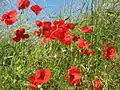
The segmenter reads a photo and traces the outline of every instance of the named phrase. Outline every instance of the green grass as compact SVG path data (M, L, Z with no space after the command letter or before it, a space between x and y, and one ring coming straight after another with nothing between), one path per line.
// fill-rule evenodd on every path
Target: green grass
M44 45L39 39L36 43L36 41L32 39L25 40L19 43L14 43L11 39L11 35L4 38L0 40L0 90L29 90L29 88L24 84L30 84L28 76L34 75L34 73L38 70L42 68L48 68L52 71L52 75L51 79L47 84L43 85L43 90L94 90L93 87L93 83L94 79L100 78L102 80L103 84L103 90L120 90L120 37L120 16L120 12L112 8L107 9L99 7L96 11L91 14L93 15L84 15L82 19L76 27L71 33L78 36L82 37L89 41L93 42L91 49L95 50L96 53L92 56L82 55L79 48L77 46L76 42L75 42L69 46L65 46L56 41L57 42L49 42L48 44ZM66 78L65 80L65 75L68 69L73 65L77 66L82 73L83 75L80 87L75 87L70 86ZM114 60L108 61L105 60L102 53L103 45L108 42L113 42L117 52L117 56ZM94 33L92 35L88 34L82 34L78 33L80 29L83 25L88 25L93 26ZM4 34L1 33L0 35L2 38ZM33 35L30 36L33 37Z

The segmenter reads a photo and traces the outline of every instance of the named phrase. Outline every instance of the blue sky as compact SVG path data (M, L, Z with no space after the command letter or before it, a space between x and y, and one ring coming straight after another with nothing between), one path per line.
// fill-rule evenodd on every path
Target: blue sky
M83 2L86 2L86 1L89 2L89 9L91 7L91 4L90 4L92 0L34 0L35 1L31 0L31 4L35 4L36 3L39 4L41 7L44 7L44 11L42 12L42 14L48 13L47 14L56 15L59 14L60 12L61 11L66 3L66 5L70 5L71 4L71 2L74 2L81 5L75 5L73 7L77 9L77 8L82 8L82 4ZM48 6L46 7L46 6ZM70 9L68 8L68 9ZM43 13L43 12L45 12ZM69 13L69 12L68 13Z
M37 4L44 8L41 13L40 16L36 17L39 19L41 19L42 16L47 16L51 15L51 17L54 16L59 16L57 15L61 12L59 11L63 11L63 8L68 5L70 5L72 1L75 3L76 3L74 6L73 4L73 8L76 10L80 8L82 8L82 3L86 1L90 2L89 3L93 0L30 0L31 2L30 6L36 4ZM4 8L3 6L2 13L6 13L5 12L13 9L17 9L17 0L14 0L14 3L13 0L6 0L4 1L5 0L1 1L6 3L6 5ZM69 16L68 13L69 15L70 10L70 6L67 6L69 7L65 9L66 14L65 12L64 14L65 18ZM34 14L35 17L35 15L30 9L29 12L32 13L32 18ZM89 5L89 9L91 7L90 3ZM79 5L75 5L77 4L81 4Z
M81 3L84 1L89 1L90 3L91 0L29 0L31 1L31 5L37 4L41 6L42 7L44 7L44 9L46 12L50 12L53 11L57 13L61 10L59 9L63 9L60 7L64 7L65 2L66 4L70 4L72 1L76 2ZM0 0L1 7L3 12L5 12L9 9L15 9L13 8L17 9L17 1L19 0ZM4 5L2 6L3 3L7 4L5 5L7 6ZM3 7L4 6L6 7Z
M66 4L70 4L73 1L75 2L81 3L85 1L91 2L92 0L30 0L31 1L31 5L38 4L38 5L42 6L42 7L49 6L47 7L48 9L47 10L51 10L55 8L58 9L60 6L63 6L65 2ZM0 0L1 8L3 8L2 10L7 10L7 9L11 9L16 7L17 10L17 2L18 0ZM5 3L6 4L6 6L4 5L2 6L3 3ZM6 8L2 7L5 6ZM13 2L14 1L14 2ZM7 8L7 9L6 9Z
M68 2L67 3L71 1L72 0L34 0L34 1L40 5L42 6L46 6L46 4L50 5L54 5L59 6L64 4L64 2ZM33 0L31 1L32 3Z
M33 2L33 0L31 1L31 4L35 4L35 3L39 4L41 7L44 7L44 10L49 13L53 11L54 12L58 13L63 5L64 6L65 3L69 4L71 0L34 0L34 2ZM35 3L34 2L35 2Z
M64 1L65 2L69 3L71 1L69 0L29 0L31 1L31 5L37 4L41 6L41 7L45 7L43 8L48 12L54 10L59 11L56 9L59 9L57 8L64 5ZM17 1L19 0L0 0L0 6L1 4L0 9L0 11L1 9L3 13L7 11L8 9L8 11L12 9L17 9ZM14 2L13 3L13 1L14 1ZM49 7L46 7L47 6Z

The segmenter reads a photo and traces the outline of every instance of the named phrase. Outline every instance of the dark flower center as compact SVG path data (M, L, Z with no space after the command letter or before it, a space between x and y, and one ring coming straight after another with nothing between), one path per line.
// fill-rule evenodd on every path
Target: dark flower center
M45 73L41 73L39 78L42 79L44 79L45 75Z
M74 75L70 75L70 80L73 80L74 79Z
M11 17L8 15L7 14L6 19L9 19Z

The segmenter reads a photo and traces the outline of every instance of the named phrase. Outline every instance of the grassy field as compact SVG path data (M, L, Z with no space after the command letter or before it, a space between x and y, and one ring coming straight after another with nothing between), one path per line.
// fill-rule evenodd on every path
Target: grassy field
M2 32L0 34L1 39L0 42L0 90L27 90L31 89L25 85L30 83L28 77L32 75L38 70L42 68L49 68L52 72L52 76L49 82L46 84L42 86L43 90L94 90L93 85L93 81L98 78L102 80L103 86L102 85L102 90L120 90L120 11L115 9L117 8L113 6L106 8L99 7L90 14L92 15L84 14L84 15L81 20L79 20L78 24L75 28L71 33L78 36L82 37L89 41L93 42L93 44L90 48L94 50L96 54L89 56L81 54L80 49L77 45L77 44L78 43L74 42L70 45L69 46L63 45L57 41L53 43L54 42L50 42L46 44L42 43L39 38L35 37L31 32L30 34L32 38L27 39L22 41L18 43L16 43L12 41L13 31L15 31L18 27L14 25L14 27L10 27L8 31L4 25L0 27L1 28L3 28L6 33ZM75 66L79 68L83 75L82 77L81 84L79 87L71 86L70 85L67 79L65 79L65 76L68 70L71 66ZM110 61L105 60L102 52L104 44L110 42L112 42L117 52L117 54L116 58ZM79 33L80 28L85 25L89 26L93 26L94 33L92 34L83 34ZM70 22L72 18L67 20ZM78 18L80 17L75 17Z

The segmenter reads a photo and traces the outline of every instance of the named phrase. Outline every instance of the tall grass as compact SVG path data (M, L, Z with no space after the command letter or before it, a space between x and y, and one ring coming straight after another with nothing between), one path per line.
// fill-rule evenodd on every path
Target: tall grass
M102 0L103 2L91 2L91 8L84 8L88 6L87 2L83 2L82 6L83 7L78 9L73 10L72 5L71 7L69 15L68 14L64 15L66 11L69 12L68 9L64 8L64 13L62 9L61 13L60 13L59 17L63 19L70 17L66 20L69 22L79 23L76 27L71 33L72 34L82 37L89 41L93 42L91 49L95 50L95 54L92 56L82 55L79 48L77 47L76 43L74 43L69 46L65 46L56 41L57 42L49 42L49 43L45 45L39 40L41 38L37 38L32 35L32 30L34 30L36 26L32 25L30 27L28 23L28 26L23 24L24 25L19 26L20 27L26 26L29 30L30 29L31 38L30 38L19 43L14 43L11 39L13 35L13 31L14 31L18 28L18 25L14 25L14 27L9 27L9 30L6 35L4 32L0 33L0 37L4 37L0 39L0 90L29 90L29 88L25 85L30 83L28 78L29 76L34 74L38 69L43 68L49 68L52 72L52 78L47 84L43 85L43 89L46 90L93 90L93 80L97 78L101 79L103 83L103 90L119 90L120 88L120 54L120 22L120 12L118 9L116 10L115 4L114 4L106 8L102 6L109 2L105 2ZM76 65L83 74L80 87L78 87L70 86L68 82L65 78L65 75L68 69L71 65ZM103 57L102 53L103 45L108 42L113 42L115 47L117 51L117 56L114 60L110 61L106 61ZM78 33L82 26L87 26L93 26L94 33L91 35ZM4 31L8 29L3 24L1 27ZM81 2L77 3L80 4ZM113 3L115 2L110 2Z

